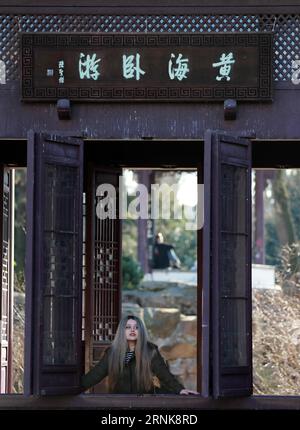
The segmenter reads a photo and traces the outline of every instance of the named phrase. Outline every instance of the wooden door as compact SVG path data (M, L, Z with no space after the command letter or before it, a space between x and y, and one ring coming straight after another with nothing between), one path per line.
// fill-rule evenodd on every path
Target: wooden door
M31 132L28 139L27 172L27 217L26 274L25 369L25 393L40 395L77 393L83 368L81 327L82 321L82 268L83 192L83 143L81 139L50 134Z
M251 143L249 139L219 131L207 131L205 138L205 178L204 182L206 197L205 221L204 240L204 261L207 266L205 273L206 296L205 301L210 310L210 370L212 384L211 389L214 397L250 395L252 391L252 336L251 271Z

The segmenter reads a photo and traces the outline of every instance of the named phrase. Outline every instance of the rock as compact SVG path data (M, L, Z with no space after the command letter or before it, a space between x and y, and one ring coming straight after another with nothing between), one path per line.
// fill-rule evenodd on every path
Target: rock
M145 281L140 284L137 290L127 290L123 291L123 302L127 301L139 304L142 307L178 308L180 312L186 315L197 315L197 286L191 283L175 282Z
M168 360L174 360L180 358L196 358L197 354L197 316L187 316L181 315L180 320L175 330L169 338L164 339L160 338L157 341L158 345L164 356Z
M160 291L165 289L176 288L196 287L197 286L195 283L186 281L182 281L176 280L176 281L150 280L152 281L143 280L136 289L143 291L147 290L148 291Z
M194 345L188 342L180 342L180 341L176 343L175 344L170 342L169 344L165 344L160 347L160 351L161 351L166 360L173 360L179 357L184 358L191 358L196 357L197 351L196 345Z
M193 390L197 390L197 362L196 358L190 359L184 359L180 358L175 360L168 360L169 368L172 374L176 376L179 381L185 386L185 388Z
M188 373L196 375L197 373L197 359L195 358L191 358L193 359L187 359L185 360L186 364L186 366L189 371Z
M179 331L185 336L192 336L197 337L197 316L195 315L190 316L182 315L181 315Z
M169 368L170 370L175 376L189 374L196 374L197 372L197 362L196 358L177 358L179 359L172 360L168 360Z
M197 378L196 374L188 374L190 375L185 375L183 385L184 383L185 388L188 389L197 391Z
M171 336L176 329L177 326L180 321L180 311L175 308L161 308L145 307L144 310L144 320L147 328L152 337L158 337L162 338Z
M144 309L139 306L138 304L129 302L124 302L126 303L122 303L122 317L129 315L133 315L138 317L143 320L144 320Z

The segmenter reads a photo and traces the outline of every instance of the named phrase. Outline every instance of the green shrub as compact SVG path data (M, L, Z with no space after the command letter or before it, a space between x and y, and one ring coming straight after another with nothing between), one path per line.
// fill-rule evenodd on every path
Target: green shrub
M132 256L128 255L123 255L122 258L122 269L123 285L123 289L128 290L135 289L143 278L144 274L139 264L138 263Z

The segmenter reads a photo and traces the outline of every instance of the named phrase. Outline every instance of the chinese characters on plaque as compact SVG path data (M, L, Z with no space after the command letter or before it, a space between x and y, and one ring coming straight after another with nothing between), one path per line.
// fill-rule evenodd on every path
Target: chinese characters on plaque
M80 79L91 79L96 80L101 77L100 64L101 58L97 58L97 54L85 54L81 52L78 63L79 63L79 75ZM168 75L170 80L176 80L181 81L188 78L188 75L190 71L189 66L189 58L183 58L183 54L179 53L176 57L175 53L171 53L168 63ZM141 55L138 53L134 55L122 55L122 76L126 79L134 79L138 81L141 79L141 76L146 74L146 71L141 68ZM219 62L211 64L213 68L219 67L219 75L214 78L219 81L223 78L230 81L231 65L235 63L232 51L227 54L223 52L219 58ZM64 83L61 77L61 67L62 60L59 63L59 83Z
M62 98L79 101L215 101L230 98L238 100L272 100L272 35L268 33L214 34L210 33L194 34L148 34L56 33L23 33L22 38L22 101L35 101L55 100Z
M85 79L83 78L96 80L99 78L100 74L99 70L99 64L97 63L100 63L101 59L97 59L96 54L88 55L83 54L85 53L80 53L79 64L79 75L80 79Z

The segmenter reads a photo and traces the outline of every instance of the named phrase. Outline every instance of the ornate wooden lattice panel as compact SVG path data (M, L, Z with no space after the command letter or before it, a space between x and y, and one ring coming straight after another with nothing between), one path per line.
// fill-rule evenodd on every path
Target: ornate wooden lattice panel
M19 32L131 32L135 33L144 32L188 32L192 33L211 32L247 32L274 31L274 81L287 81L291 79L292 61L300 58L299 29L300 15L295 14L227 15L222 15L0 15L0 60L4 61L6 66L6 81L16 80L20 79L19 38Z
M94 252L92 300L93 305L92 334L94 346L108 344L113 341L119 320L120 300L119 301L120 293L119 288L120 278L120 219L101 219L96 214L94 224L94 235L93 244ZM95 191L99 185L107 183L112 185L117 189L118 174L100 171L95 170ZM96 192L95 199L95 208L102 203L103 197ZM97 347L94 351L94 360L97 353Z
M247 361L247 345L245 340L247 336L246 314L247 288L247 282L245 268L247 265L247 237L246 214L246 200L238 197L247 195L247 168L222 164L222 220L221 243L221 254L223 257L223 265L221 269L221 315L222 320L221 333L222 355L223 365L229 367L250 365Z
M45 211L45 270L44 277L45 281L44 298L44 329L43 338L44 344L43 363L47 365L56 364L75 364L76 358L76 345L75 341L76 329L76 305L77 295L72 281L75 277L76 268L75 251L77 239L75 205L72 204L75 200L77 170L72 167L48 165L46 167L46 197L47 207Z
M1 270L0 305L0 341L1 345L0 356L0 364L1 372L0 383L1 381L0 393L7 393L11 391L11 379L10 375L11 369L11 331L12 327L10 327L11 319L11 294L10 265L11 264L10 257L10 193L11 180L9 171L4 168L3 181L3 204L1 210L3 211L2 220L3 225L1 225L2 231L2 259Z

